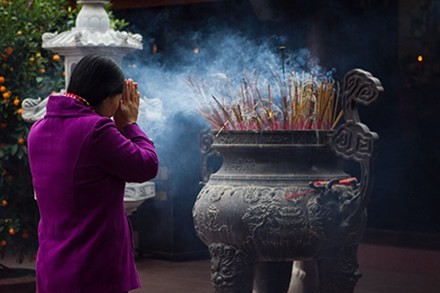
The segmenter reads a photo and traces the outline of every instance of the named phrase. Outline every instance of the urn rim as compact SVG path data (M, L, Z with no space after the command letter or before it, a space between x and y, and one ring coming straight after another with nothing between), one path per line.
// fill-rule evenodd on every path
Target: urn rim
M331 138L334 132L333 130L264 130L260 131L244 130L235 130L221 131L215 130L211 132L213 141L213 147L226 145L233 146L245 146L256 145L260 148L277 145L280 146L317 146L321 147L330 145Z

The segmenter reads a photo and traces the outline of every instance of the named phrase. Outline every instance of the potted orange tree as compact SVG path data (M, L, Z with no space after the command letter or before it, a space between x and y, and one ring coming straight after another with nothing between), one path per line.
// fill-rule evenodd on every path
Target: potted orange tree
M7 255L15 256L19 263L27 258L34 259L38 243L37 239L38 209L34 199L31 178L28 166L26 139L30 125L22 120L21 102L24 98L46 96L55 89L60 89L64 82L62 61L60 56L41 49L41 37L44 32L62 30L67 27L69 18L73 11L67 9L65 0L30 1L26 0L1 0L0 5L0 152L0 255L2 259ZM10 268L3 265L0 258L0 291L5 292L15 283L11 280L18 276L27 275L32 272ZM28 279L32 283L32 278Z

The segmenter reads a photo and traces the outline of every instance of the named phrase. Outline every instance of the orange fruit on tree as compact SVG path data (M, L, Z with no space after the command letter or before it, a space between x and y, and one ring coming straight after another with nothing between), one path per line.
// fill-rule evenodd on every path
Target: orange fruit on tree
M17 110L17 114L21 116L22 115L22 111L23 111L21 108Z
M5 77L1 76L0 77L0 84L6 83L5 82Z
M0 92L5 92L6 91L6 87L4 86L0 86Z
M9 47L8 46L5 50L6 54L11 55L12 55L14 51L13 48Z
M7 241L5 240L1 240L0 242L0 246L5 247L7 245Z
M16 233L15 229L11 228L10 228L8 232L9 232L10 235L15 235Z
M3 93L3 97L4 99L8 99L11 95L10 91Z
M18 99L14 99L14 102L13 102L15 106L19 106L20 104L20 100Z
M40 68L39 71L41 73L45 73L45 69L44 68Z
M58 56L57 54L53 56L52 59L52 60L56 62L60 61L60 59L61 59L59 55Z
M17 141L19 144L24 144L25 140L22 138L18 138Z
M2 206L5 207L8 205L8 201L5 199L3 199L1 203Z

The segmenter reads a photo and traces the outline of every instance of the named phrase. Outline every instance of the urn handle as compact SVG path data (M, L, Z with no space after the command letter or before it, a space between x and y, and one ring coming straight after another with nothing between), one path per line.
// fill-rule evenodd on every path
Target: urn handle
M201 153L201 180L200 184L204 185L208 182L209 178L212 173L212 171L209 167L208 160L208 158L214 155L218 155L217 151L216 151L212 148L213 140L212 130L210 129L206 129L201 131L199 139L199 146Z
M358 192L361 199L361 203L358 212L362 212L366 207L370 199L373 183L373 165L377 152L377 147L379 136L374 132L370 131L368 127L360 121L357 104L367 106L378 99L383 94L383 88L380 81L368 72L360 69L353 69L346 74L344 78L343 95L343 102L345 123L336 129L331 139L331 144L332 148L337 155L348 160L353 160L360 164L361 173L360 186Z

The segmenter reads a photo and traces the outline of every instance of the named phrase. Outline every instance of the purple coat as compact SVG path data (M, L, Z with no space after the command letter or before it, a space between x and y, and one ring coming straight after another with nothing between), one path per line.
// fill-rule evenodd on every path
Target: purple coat
M141 287L134 261L132 237L130 225L124 209L123 201L125 182L143 182L156 177L158 169L158 159L153 143L136 124L126 126L122 135L117 129L113 121L99 115L81 103L69 97L59 96L49 96L46 116L32 126L28 139L29 158L34 188L41 217L38 230L39 236L39 247L36 264L37 278L37 293L118 293Z

